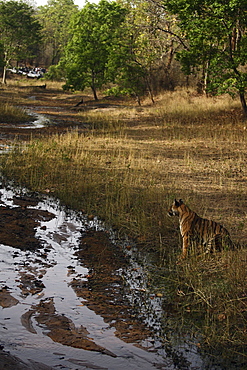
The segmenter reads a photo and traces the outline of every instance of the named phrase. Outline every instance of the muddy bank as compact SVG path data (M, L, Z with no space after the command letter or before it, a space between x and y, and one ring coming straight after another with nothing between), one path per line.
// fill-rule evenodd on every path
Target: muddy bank
M128 269L131 280L139 275L138 268L130 263L129 250L112 243L110 234L105 231L97 219L91 220L75 215L71 218L70 213L60 207L55 200L44 199L37 194L26 194L22 189L6 188L1 189L0 218L0 252L2 276L0 283L0 303L1 309L0 328L2 332L2 356L4 365L9 360L9 367L19 359L22 368L38 368L38 366L60 366L70 369L85 367L92 368L126 369L135 364L136 368L148 369L166 366L173 368L172 360L166 358L165 349L160 355L155 347L160 347L160 343L153 336L152 330L143 321L144 314L132 304L136 298L131 294L136 290L141 291L142 287L137 286L135 282L127 283L125 274ZM74 106L79 97L65 97L62 104L50 99L49 93L36 90L29 100L33 113L44 114L50 122L40 127L1 125L1 143L4 149L11 147L13 140L27 141L29 138L65 132L69 129L85 130L85 125L78 120ZM63 352L62 360L55 354ZM161 302L158 302L157 309L161 309ZM80 360L81 354L82 350L84 361ZM49 354L43 349L49 347ZM129 286L136 285L135 290Z
M96 218L92 220L83 215L64 209L56 200L23 194L19 190L1 188L0 261L1 274L0 289L0 327L3 364L13 367L16 362L25 368L36 369L54 368L61 366L66 369L89 368L125 369L129 368L154 369L174 369L173 360L166 353L166 349L159 340L153 328L145 323L145 317L152 317L157 326L161 310L162 300L146 290L143 267L134 261L130 245L124 245L114 240L112 233L104 230L103 226ZM147 307L149 299L149 309L141 308L140 296Z
M59 134L67 132L67 130L75 128L80 132L87 130L91 127L78 116L78 111L88 111L100 109L116 109L123 106L111 102L107 103L97 102L93 101L90 96L83 95L83 104L77 104L81 101L82 96L74 94L66 93L59 91L40 89L34 86L19 86L18 90L12 89L0 90L0 97L2 101L12 105L13 101L30 115L30 121L20 124L17 123L13 124L0 122L0 145L6 146L10 145L14 140L23 141L27 141L31 138L49 136L55 134Z
M1 243L17 248L21 250L36 250L40 247L40 243L35 236L35 228L38 226L40 221L49 220L55 216L46 211L32 209L26 208L26 202L22 202L23 206L12 208L8 206L4 206L0 207L0 239Z
M125 298L126 292L125 291L124 276L118 272L126 269L129 261L127 257L122 250L116 250L115 246L109 242L109 237L103 232L90 231L81 238L80 248L76 253L79 261L89 269L88 279L82 284L76 279L72 279L71 286L79 297L86 298L87 302L87 306L99 315L103 317L105 322L109 323L110 327L114 327L116 336L124 341L141 345L142 342L151 335L150 331L137 316L141 313L135 314L135 306L130 306L129 301Z
M155 285L150 285L149 275L153 272L148 255L142 255L140 259L134 245L119 240L95 218L91 218L65 210L53 199L44 198L37 194L28 195L20 189L14 189L13 194L4 188L1 195L2 202L1 206L0 239L1 301L0 331L3 349L17 358L31 368L35 366L71 369L86 368L125 369L129 368L140 369L186 369L207 368L219 370L222 357L218 349L214 368L200 356L201 352L200 324L190 307L186 308L186 314L181 319L182 331L179 327L179 317L184 303L179 295L184 294L182 289L175 293L174 304L166 303L166 288L160 293ZM48 93L31 95L32 106L35 111L49 116L51 123L41 128L15 127L4 127L2 133L10 142L15 136L22 140L28 140L30 136L35 137L65 132L79 126L79 130L87 129L68 107L72 105L71 97L59 107L62 100L51 100L48 107ZM187 330L182 320L187 319L195 325L196 333L193 337L194 330ZM199 173L198 184L202 185L203 171ZM170 157L177 158L173 148ZM215 193L209 195L214 202L216 197ZM234 362L226 368L235 369ZM156 279L164 279L160 274ZM174 241L177 236L174 228ZM190 320L194 314L195 321ZM228 316L223 315L224 321Z
M97 219L64 208L52 197L26 193L25 189L6 188L2 187L0 191L1 198L0 215L0 268L1 272L0 289L0 363L8 369L77 369L84 368L117 370L134 369L150 370L155 369L222 369L218 366L206 365L200 354L197 336L181 338L180 343L171 344L172 330L168 339L162 328L162 320L172 320L173 315L172 308L167 306L165 292L158 294L154 286L150 286L148 255L141 257L133 243L128 240L119 240L111 230L105 230L103 224Z

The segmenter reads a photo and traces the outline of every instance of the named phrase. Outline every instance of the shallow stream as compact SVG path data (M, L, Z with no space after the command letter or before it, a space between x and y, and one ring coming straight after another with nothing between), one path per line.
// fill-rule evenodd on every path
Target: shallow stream
M194 346L190 348L184 344L175 349L182 360L174 364L174 356L167 352L162 337L160 321L163 313L162 304L164 298L162 294L154 294L154 289L148 286L148 255L141 259L134 245L127 240L118 240L111 230L105 230L103 224L96 218L90 219L84 215L64 208L57 200L49 196L29 195L22 189L1 187L1 234L4 244L0 244L0 331L2 348L22 361L28 369L107 369L111 370L140 369L202 369L202 361ZM31 222L35 221L34 238L30 239ZM11 219L11 213L16 212Z

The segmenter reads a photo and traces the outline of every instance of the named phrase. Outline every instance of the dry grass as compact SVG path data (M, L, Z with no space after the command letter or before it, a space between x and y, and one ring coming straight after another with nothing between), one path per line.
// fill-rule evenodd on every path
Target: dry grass
M133 107L124 107L113 112L100 109L96 111L81 113L83 120L87 119L97 127L101 126L101 135L106 129L117 127L116 131L122 135L121 143L112 139L108 142L106 153L110 153L114 145L129 150L130 168L147 174L153 189L163 189L164 193L169 195L183 198L196 211L202 216L212 218L222 223L230 230L237 242L245 242L245 237L247 233L246 216L246 200L245 196L247 175L246 160L246 142L247 136L246 123L242 122L238 102L234 101L228 97L210 98L199 97L187 91L179 91L162 96L155 106L145 107L141 110ZM100 145L97 141L104 140L100 135L92 146L92 152ZM138 172L139 179L146 187L147 185ZM108 158L104 159L104 154L102 154L102 161L109 162Z
M0 122L3 123L16 123L29 122L27 121L31 119L30 118L26 112L25 111L25 110L19 107L16 107L10 104L6 103L2 103L0 107Z
M115 228L132 236L148 250L154 249L159 257L153 278L167 294L167 306L176 306L176 314L170 322L189 332L193 329L211 349L215 346L227 348L231 343L233 357L236 350L245 356L247 299L246 284L247 279L246 264L247 253L245 248L247 231L246 212L247 206L246 189L247 171L246 150L247 134L246 123L242 121L239 103L227 97L205 98L184 90L165 94L157 98L157 103L152 106L145 102L142 108L131 106L130 101L117 108L100 108L78 112L76 117L92 126L82 134L75 130L69 131L65 134L38 140L31 140L26 147L17 148L2 160L3 173L36 191L55 193L65 204L91 215L97 215ZM175 260L180 251L178 220L167 218L166 211L174 197L181 198L201 216L220 222L230 231L233 241L243 246L239 250L208 257L196 256L176 266ZM169 332L169 323L165 320L164 325ZM157 273L157 265L161 268L161 275Z
M246 288L247 274L246 270L247 256L246 248L231 252L224 252L215 256L209 256L191 257L188 261L178 264L173 273L160 271L160 275L154 277L163 283L167 294L167 298L164 304L164 310L167 314L164 318L163 326L165 333L177 333L171 337L177 337L178 341L186 335L190 338L191 343L196 343L202 354L210 355L212 360L211 366L215 365L230 369L241 368L245 368L247 357L246 348L247 344L246 325L247 299Z
M12 93L16 91L16 92L20 93L19 89L23 89L26 88L31 89L37 86L44 84L46 84L48 88L54 91L56 91L60 90L61 93L61 91L63 83L54 81L47 81L43 79L32 79L20 76L21 75L12 75L10 74L7 79L7 85L2 85L2 87L6 92L11 91Z
M167 238L167 230L175 227L166 217L166 210L174 197L182 198L201 216L213 219L224 224L230 231L235 242L243 243L247 234L246 215L246 200L245 196L247 175L246 156L247 129L239 113L238 103L226 97L215 99L199 97L186 90L167 94L159 98L155 106L134 107L129 104L117 109L106 109L101 108L77 113L77 118L92 123L93 129L81 134L74 130L64 135L58 135L42 141L33 140L21 156L14 151L7 160L11 165L12 174L18 173L21 181L26 182L37 190L51 189L69 205L98 215L119 229L127 230L131 234L144 240L154 240L156 245Z

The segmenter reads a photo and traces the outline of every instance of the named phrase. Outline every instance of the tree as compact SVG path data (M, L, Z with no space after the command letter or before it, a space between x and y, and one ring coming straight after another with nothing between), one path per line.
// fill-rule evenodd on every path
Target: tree
M42 26L41 32L43 41L43 48L42 57L46 66L57 64L63 54L65 46L67 45L69 38L69 30L70 20L73 14L78 13L78 7L75 5L73 0L48 0L47 5L39 7L37 17L39 21Z
M126 26L127 30L122 42L126 44L121 60L120 70L118 82L122 87L129 88L137 97L139 103L140 97L148 92L153 103L154 101L154 94L161 89L167 89L172 88L173 83L170 74L174 54L178 44L176 38L169 32L164 32L164 30L170 31L173 27L173 19L163 12L164 10L160 0L121 0L129 10L126 19Z
M196 68L200 68L202 72L203 90L215 94L221 94L226 92L230 94L238 93L241 103L243 111L245 117L247 117L247 109L245 97L247 82L246 64L247 60L247 0L164 0L164 6L166 10L178 16L180 28L185 39L187 39L188 47L178 53L178 58L183 66L183 70L188 74L193 73Z
M38 22L35 18L35 10L25 2L10 0L8 1L0 1L0 42L3 46L4 62L3 79L3 83L6 83L6 71L11 61L25 60L27 58L33 57L40 42L40 26Z
M140 98L148 91L153 102L153 93L150 81L152 78L153 67L157 58L157 50L154 41L155 37L153 33L149 32L150 17L147 11L147 1L129 0L123 0L122 2L128 10L125 22L125 31L122 35L120 44L118 48L118 52L111 56L111 68L117 70L117 79L116 81L121 89L129 91L132 94L136 96L139 106L140 104Z
M4 47L2 42L0 40L0 67L1 71L4 66Z
M98 4L93 4L87 3L83 9L77 14L73 18L71 25L71 39L66 47L65 56L61 61L60 66L64 67L66 75L66 80L65 89L72 89L83 90L86 86L91 87L95 100L97 100L97 89L101 88L106 83L114 80L114 75L109 67L110 60L113 50L118 53L118 45L121 39L121 26L125 18L126 10L122 7L114 2L109 2L105 0L101 0Z

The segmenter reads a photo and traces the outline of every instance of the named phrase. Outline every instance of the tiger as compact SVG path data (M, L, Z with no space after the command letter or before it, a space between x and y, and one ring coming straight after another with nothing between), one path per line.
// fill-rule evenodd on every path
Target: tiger
M198 249L198 252L202 251L206 253L216 251L221 251L225 247L233 249L233 244L231 240L229 232L223 226L218 223L214 221L205 219L200 217L187 206L183 203L182 199L178 200L175 199L168 211L168 216L178 216L179 218L180 233L181 233L183 243L182 248L182 258L186 258L188 253L188 249L192 247Z

